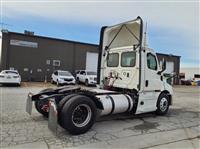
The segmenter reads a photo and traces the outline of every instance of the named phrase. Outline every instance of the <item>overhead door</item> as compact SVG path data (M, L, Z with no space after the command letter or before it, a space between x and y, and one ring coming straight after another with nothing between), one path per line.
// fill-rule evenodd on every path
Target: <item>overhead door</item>
M168 81L167 82L171 84L173 84L174 80L175 79L171 78L171 74L174 73L174 62L166 62L166 70L164 72L165 76L170 78L166 80Z
M86 70L95 71L96 73L97 69L98 55L98 53L91 52L87 52L86 59Z
M174 62L166 62L166 71L165 69L164 73L173 73L174 71Z

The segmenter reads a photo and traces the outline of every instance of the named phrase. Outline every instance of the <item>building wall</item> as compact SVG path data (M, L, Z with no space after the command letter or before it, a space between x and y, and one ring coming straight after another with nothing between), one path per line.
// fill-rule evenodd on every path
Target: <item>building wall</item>
M200 74L200 68L196 67L197 68L194 67L192 68L181 68L180 71L181 73L185 74L185 80L192 80L193 79L195 74Z
M24 82L29 80L36 81L44 81L45 79L49 80L52 73L55 69L67 70L73 73L77 70L86 68L86 58L87 52L93 52L98 53L98 45L76 42L64 40L49 38L47 37L33 36L17 33L7 32L9 33L3 33L2 45L1 62L0 69L10 69L11 67L17 69L21 75ZM174 72L179 75L180 60L180 56L171 56L163 54L157 53L158 58L160 62L164 58L169 62L174 62ZM37 43L37 47L32 47L12 45L10 44L10 40L28 41L30 42ZM60 67L56 67L52 65L54 60L60 60L61 62ZM174 84L178 84L178 78L174 78ZM45 62L50 59L50 66Z
M3 36L4 42L3 46L4 60L3 59L4 64L2 69L8 69L12 67L18 70L22 77L23 81L33 80L34 81L44 81L45 77L49 80L52 73L55 69L67 70L73 73L78 69L85 69L85 65L86 55L87 51L93 52L97 52L98 47L94 45L77 43L75 42L69 42L60 40L56 40L45 38L39 38L34 36L30 36L15 34L6 34L6 32ZM20 46L12 45L10 44L10 40L14 40L27 41L34 42L38 44L38 48ZM60 60L61 64L59 67L52 66L54 60ZM45 62L50 59L50 66Z

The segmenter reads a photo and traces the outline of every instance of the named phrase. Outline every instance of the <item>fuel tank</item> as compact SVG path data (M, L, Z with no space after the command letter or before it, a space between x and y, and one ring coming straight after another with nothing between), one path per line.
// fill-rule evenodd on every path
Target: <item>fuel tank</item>
M100 111L100 115L102 116L103 115L107 115L121 113L128 112L132 110L133 106L133 101L131 97L129 95L125 94L108 94L104 95L98 95L97 98L99 98L99 99L102 104L104 109Z

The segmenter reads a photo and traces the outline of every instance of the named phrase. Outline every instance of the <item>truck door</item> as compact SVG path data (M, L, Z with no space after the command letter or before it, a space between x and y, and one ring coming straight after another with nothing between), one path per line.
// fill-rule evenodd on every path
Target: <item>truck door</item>
M153 55L155 54L149 52L149 53L146 54L146 60L145 77L145 82L144 91L148 91L157 92L161 90L161 83L162 83L160 75L158 74L159 68L159 67L156 55Z
M132 81L134 80L138 80L137 75L136 75L138 71L136 67L136 52L131 49L132 50L122 52L121 55L121 62L120 66L121 65L120 69L121 73L121 80L119 80L119 84L123 86L121 87L128 88L129 88L137 86L138 82L136 81Z
M143 55L143 62L142 67L144 68L142 72L143 73L142 88L141 92L139 94L139 101L136 113L141 113L154 111L156 110L156 106L157 100L161 90L162 85L161 76L158 74L157 74L160 69L159 68L159 67L156 55L154 53L148 52Z

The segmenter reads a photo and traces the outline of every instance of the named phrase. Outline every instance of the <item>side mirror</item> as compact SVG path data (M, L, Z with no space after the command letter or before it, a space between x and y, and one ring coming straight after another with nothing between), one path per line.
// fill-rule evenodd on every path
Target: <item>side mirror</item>
M167 60L163 59L162 64L162 70L160 72L159 70L157 74L159 74L159 75L166 70L166 61Z
M166 61L167 60L163 59L162 70L162 72L166 70Z
M108 50L106 59L108 62L110 54Z

